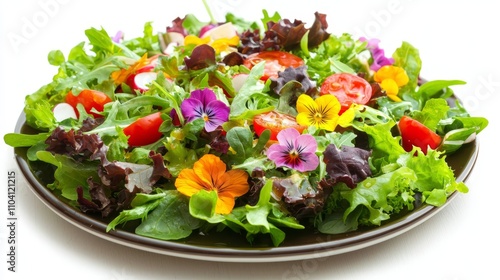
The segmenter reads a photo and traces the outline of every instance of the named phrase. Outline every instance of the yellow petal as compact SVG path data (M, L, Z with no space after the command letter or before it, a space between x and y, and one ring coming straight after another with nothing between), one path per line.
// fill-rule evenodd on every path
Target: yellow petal
M409 78L405 70L401 68L399 68L400 70L395 76L395 81L399 87L401 87L405 85L409 82Z
M399 91L399 88L396 82L392 79L384 79L380 84L381 88L385 91L387 95L397 95Z
M396 102L400 102L403 100L396 95L388 95L388 97L392 100Z
M187 35L184 39L184 44L185 46L190 45L196 45L207 44L209 43L211 39L210 37L200 38L194 35Z
M387 65L382 67L374 74L374 80L379 83L386 79L391 78L392 78L393 74L392 76L393 71L392 70L392 66Z
M316 112L318 108L316 103L309 95L305 94L301 94L298 98L296 104L298 114L299 113L314 114L314 112Z
M311 121L310 114L307 112L301 112L303 113L299 113L296 117L296 120L299 125L310 126L310 125L314 125Z
M323 129L329 131L334 131L337 125L339 117L338 115L337 115L332 118L328 119L324 119L322 122L317 125L320 129Z
M356 111L356 107L359 105L353 104L345 111L340 116L338 120L338 125L345 128L351 125L354 119Z
M338 100L335 96L330 94L326 94L326 95L321 96L315 100L315 102L320 112L323 114L324 118L329 119L335 117L333 116L338 116L339 111L340 113L341 106Z

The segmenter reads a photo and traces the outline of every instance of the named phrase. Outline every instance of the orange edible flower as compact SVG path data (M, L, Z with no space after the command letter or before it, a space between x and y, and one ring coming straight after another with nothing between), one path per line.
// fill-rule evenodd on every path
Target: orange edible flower
M243 195L248 192L249 188L248 181L248 175L245 171L235 169L226 171L226 164L217 156L211 154L207 154L202 157L194 164L193 169L185 169L181 171L175 182L175 186L179 192L189 197L197 193L202 190L211 191L216 191L218 197L215 212L219 214L229 214L235 206L235 198Z
M149 64L150 62L147 57L147 54L145 54L133 64L129 67L125 69L121 69L113 72L111 73L111 77L116 85L123 84L121 83L125 82L128 76L134 73L139 69Z

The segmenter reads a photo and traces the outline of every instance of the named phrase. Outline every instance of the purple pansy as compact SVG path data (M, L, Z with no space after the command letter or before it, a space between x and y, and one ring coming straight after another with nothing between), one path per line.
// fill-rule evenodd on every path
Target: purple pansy
M361 36L360 41L364 42L368 42L367 48L371 53L373 59L373 63L371 64L370 69L374 71L377 71L382 67L386 65L391 65L394 63L394 59L386 57L385 54L384 50L379 47L380 40L375 38L373 39L367 40L366 38L362 37Z
M190 97L182 102L180 107L182 114L188 122L201 118L205 121L205 130L208 132L212 132L225 122L228 121L230 109L224 102L217 100L215 93L210 89L209 88L192 91Z
M279 132L277 136L278 143L271 145L267 151L267 155L270 160L274 161L277 167L287 167L303 172L315 170L319 163L319 158L315 153L317 149L317 143L314 137L306 134L302 135L294 128L288 128Z

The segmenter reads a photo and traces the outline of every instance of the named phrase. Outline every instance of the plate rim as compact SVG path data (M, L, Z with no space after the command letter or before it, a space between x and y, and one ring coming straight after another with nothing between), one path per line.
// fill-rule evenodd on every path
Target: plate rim
M457 191L451 194L444 205L438 207L426 205L405 215L398 219L380 227L374 228L346 239L334 240L320 240L316 243L294 246L259 248L239 248L196 245L156 239L139 235L120 229L106 232L106 224L80 212L63 202L47 188L37 180L31 171L26 159L15 151L15 159L32 192L50 209L56 214L71 224L86 232L114 243L133 248L159 254L189 259L209 261L258 263L271 261L276 262L302 260L332 256L362 249L391 239L408 231L421 224L439 212L457 196ZM474 142L474 150L462 173L455 179L459 182L465 182L472 171L478 156L479 148L479 143L477 137ZM15 128L15 132L19 134L26 121L25 113L22 111Z

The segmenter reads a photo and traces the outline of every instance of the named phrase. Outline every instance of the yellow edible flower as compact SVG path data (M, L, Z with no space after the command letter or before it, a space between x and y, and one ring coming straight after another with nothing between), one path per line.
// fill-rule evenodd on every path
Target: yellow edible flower
M399 102L402 101L398 96L399 88L407 84L409 80L409 78L406 72L403 68L391 65L387 65L380 68L374 75L374 80L380 84L381 88L385 91L387 95L391 100Z
M353 107L349 109L341 115L339 115L341 105L335 96L329 94L321 96L314 100L308 94L301 94L297 101L297 108L298 114L296 118L298 124L303 125L313 125L320 129L324 129L330 131L334 131L337 125L340 125L344 127L348 126L353 121L355 111Z
M197 45L207 44L214 48L217 54L219 54L229 49L230 48L238 45L240 40L238 36L235 36L231 38L222 38L214 40L212 40L212 38L208 36L206 37L200 38L194 35L187 35L184 40L184 44L185 46L190 45L194 45L199 46Z

